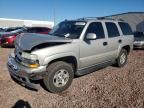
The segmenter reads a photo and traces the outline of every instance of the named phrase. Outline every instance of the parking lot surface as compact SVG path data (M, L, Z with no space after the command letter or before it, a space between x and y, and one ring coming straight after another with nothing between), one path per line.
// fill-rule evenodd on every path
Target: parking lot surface
M42 87L39 91L30 90L14 82L10 77L8 71L6 67L6 63L8 58L8 54L14 50L15 49L9 48L0 48L0 108L9 108L17 106L29 106L33 108L71 108L75 107L76 108L100 108L98 107L105 108L140 108L144 108L144 50L135 50L129 55L128 62L126 66L122 68L118 68L110 66L101 70L95 72L81 77L75 78L70 88L63 92L58 94L53 94L47 91Z

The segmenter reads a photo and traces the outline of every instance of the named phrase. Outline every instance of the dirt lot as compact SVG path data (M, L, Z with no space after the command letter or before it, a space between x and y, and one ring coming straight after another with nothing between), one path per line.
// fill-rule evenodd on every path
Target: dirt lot
M45 107L50 108L54 108L58 107L63 108L89 108L87 107L94 108L144 108L144 51L140 50L136 50L132 52L129 56L128 63L125 67L121 68L111 67L111 66L93 73L75 79L69 89L62 93L58 94L53 94L48 92L42 88L38 91L29 90L17 84L11 79L7 70L6 65L7 58L9 53L13 51L13 49L0 48L0 108L10 108L16 106L20 107L24 104L25 104L34 108L43 108Z

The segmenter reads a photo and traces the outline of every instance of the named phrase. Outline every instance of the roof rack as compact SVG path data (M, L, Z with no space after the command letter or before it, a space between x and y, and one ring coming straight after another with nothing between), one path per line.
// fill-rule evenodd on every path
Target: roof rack
M114 20L125 21L122 19L114 19L111 17L84 17L82 18L77 19L80 20L86 20L91 19L104 20Z
M97 19L97 17L84 17L82 18L78 18L78 20L82 20L93 19Z

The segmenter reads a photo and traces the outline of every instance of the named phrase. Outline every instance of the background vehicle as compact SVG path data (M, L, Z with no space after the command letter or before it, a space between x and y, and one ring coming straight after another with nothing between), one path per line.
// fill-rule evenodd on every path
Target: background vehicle
M12 28L8 28L3 31L5 32L0 32L0 45L3 47L9 47L7 46L12 47L14 46L14 41L17 35L18 35L26 30L25 28L21 27L10 27Z
M24 34L23 36L16 38L15 50L14 54L11 54L8 61L8 68L11 76L27 86L38 90L38 85L32 81L42 79L46 87L50 92L61 92L65 90L70 86L75 75L81 76L95 71L106 66L114 64L119 67L124 66L127 62L127 57L130 52L133 48L133 40L134 40L130 26L126 23L122 21L117 21L109 19L91 18L86 18L82 19L65 21L62 22L52 29L48 36L40 34ZM27 44L24 43L27 42Z
M2 28L0 28L0 32L4 32L4 29Z
M134 48L144 48L144 33L142 32L135 32L134 35Z
M42 27L12 27L5 29L3 33L2 31L0 34L0 43L2 47L4 47L8 46L13 47L14 45L14 40L16 39L17 35L19 35L21 33L33 33L44 34L48 34L51 29L50 28Z
M28 33L35 33L44 34L48 34L49 33L51 29L47 27L28 27L27 30Z

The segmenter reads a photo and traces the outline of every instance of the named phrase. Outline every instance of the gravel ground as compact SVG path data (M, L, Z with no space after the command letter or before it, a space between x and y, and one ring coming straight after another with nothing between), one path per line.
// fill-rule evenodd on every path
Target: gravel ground
M110 66L106 68L90 74L77 78L74 79L72 84L69 89L68 89L62 93L57 94L53 94L48 92L42 88L38 91L35 91L27 89L17 84L10 78L6 65L8 54L13 51L13 49L1 48L0 49L0 108L7 108L16 107L21 108L21 106L26 105L27 107L38 108L46 108L44 107L51 108L74 108L72 107L79 108L144 108L144 50L136 50L132 52L129 56L128 63L125 67L121 68L112 67Z

